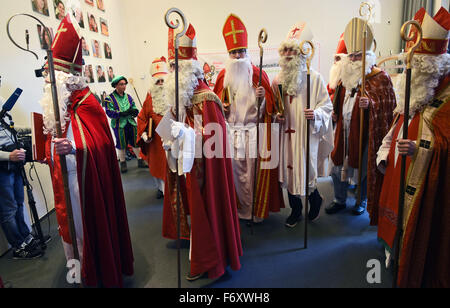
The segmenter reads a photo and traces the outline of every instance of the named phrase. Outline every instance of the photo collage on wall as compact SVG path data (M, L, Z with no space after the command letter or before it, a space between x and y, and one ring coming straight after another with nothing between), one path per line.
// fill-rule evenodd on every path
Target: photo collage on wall
M58 28L60 22L70 10L81 29L82 41L82 51L84 62L83 75L91 86L95 84L108 88L107 82L111 82L114 77L114 70L112 64L113 55L111 46L108 20L105 16L106 12L104 0L79 0L80 4L78 8L70 8L65 5L70 4L68 0L30 0L32 11L42 16L48 17L49 19L42 19L48 28L49 32L39 23L36 28L39 39L40 47L45 51L48 47L51 41L49 34L53 40L55 36L54 29Z

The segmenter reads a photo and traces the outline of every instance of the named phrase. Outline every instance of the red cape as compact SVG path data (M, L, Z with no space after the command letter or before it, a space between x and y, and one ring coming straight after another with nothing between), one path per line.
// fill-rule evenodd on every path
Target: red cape
M280 212L280 208L284 208L285 206L282 192L278 177L278 167L270 170L266 169L261 169L259 165L258 169L257 182L258 183L256 193L255 216L261 218L268 218L269 212ZM266 112L264 121L268 130L267 138L269 149L271 148L271 132L272 114L276 111L275 102L269 78L263 70L262 75L261 86L265 88ZM220 99L223 99L224 81L226 71L224 69L218 75L214 89L214 92L218 95ZM256 88L259 84L259 79L260 69L252 64L253 70L253 86ZM269 161L270 157L265 160Z
M152 98L149 92L141 110L137 118L137 126L138 134L136 143L141 149L142 157L148 162L150 173L154 177L165 181L167 160L166 159L166 155L162 145L161 137L155 132L156 127L158 126L162 118L162 116L154 112ZM144 132L148 132L149 119L153 119L152 140L150 143L145 143L141 137Z
M223 275L228 265L234 270L239 270L241 266L239 258L243 255L240 237L240 228L238 218L231 162L230 158L206 158L195 159L192 171L186 175L186 181L183 176L180 177L182 202L181 228L182 238L189 239L191 235L191 275L207 272L210 279L214 279ZM197 115L202 115L204 127L209 123L217 123L221 126L223 133L223 144L227 145L226 126L219 99L208 87L203 80L199 80L199 85L193 94L194 107L188 111L187 123L194 128L193 112ZM176 204L176 196L175 175L169 169L166 184L166 192L164 202L163 227L163 236L172 239L177 239ZM186 215L191 215L191 231L190 233ZM203 143L213 136L203 135Z
M134 271L133 266L133 256L122 184L114 143L105 113L100 105L88 88L80 91L75 91L72 95L70 108L71 122L76 145L77 170L83 221L83 255L82 274L83 282L86 286L93 287L99 286L106 287L123 287L123 274L132 275ZM55 155L54 165L50 164L55 198L55 207L61 235L66 243L71 243L68 228L64 192L62 183L59 156ZM47 140L47 160L51 161L50 150L51 137Z
M380 71L367 77L366 88L366 92L371 102L370 108L365 113L363 148L368 144L367 187L368 185L367 196L367 207L371 220L371 225L377 225L378 221L378 200L381 190L383 178L383 174L378 170L376 163L377 152L381 145L384 138L390 130L393 119L393 112L396 106L396 99L394 89L389 75L385 71ZM358 168L359 162L359 145L360 115L359 100L360 94L358 91L351 118L348 149L348 164L353 168ZM345 96L345 91L341 91L338 104L339 115L336 127L335 136L335 145L331 157L335 166L342 166L344 153L344 134L342 118L342 108Z

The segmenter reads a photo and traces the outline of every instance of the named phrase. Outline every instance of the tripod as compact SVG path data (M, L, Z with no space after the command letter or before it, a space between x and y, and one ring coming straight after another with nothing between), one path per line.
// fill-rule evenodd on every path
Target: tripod
M47 246L46 245L51 239L50 235L44 236L42 230L39 218L36 207L36 203L32 192L33 188L28 180L25 169L25 162L18 162L17 165L19 169L20 174L22 178L25 189L26 188L28 200L29 207L31 211L34 222L34 226L39 243L42 250L46 250ZM18 141L17 132L14 128L14 123L11 116L7 113L5 114L9 119L9 126L6 122L4 118L0 118L0 125L11 133L16 150L21 148L21 147Z

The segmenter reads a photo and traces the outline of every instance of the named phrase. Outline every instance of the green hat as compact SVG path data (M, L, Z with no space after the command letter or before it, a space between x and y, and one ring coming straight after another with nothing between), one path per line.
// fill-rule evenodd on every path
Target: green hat
M123 76L119 76L115 77L112 81L111 85L114 89L116 87L118 83L122 80L126 80L125 81L128 85L128 80Z

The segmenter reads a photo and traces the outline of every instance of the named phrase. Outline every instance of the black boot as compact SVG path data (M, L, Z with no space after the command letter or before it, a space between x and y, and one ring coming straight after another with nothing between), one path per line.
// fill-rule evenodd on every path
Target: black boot
M288 193L289 201L290 206L292 210L290 215L287 219L285 223L285 226L290 228L294 228L301 219L302 217L302 203L301 199L295 196Z
M317 219L319 217L320 211L323 201L323 199L319 193L317 189L309 196L310 210L309 208L308 219L309 221L313 221Z
M138 168L148 168L148 166L144 161L143 159L138 159Z
M127 164L125 160L124 162L120 162L121 173L126 173L127 171Z
M335 202L332 202L329 206L325 208L325 212L330 215L333 214L334 214L346 208L346 204L345 203L343 204Z

